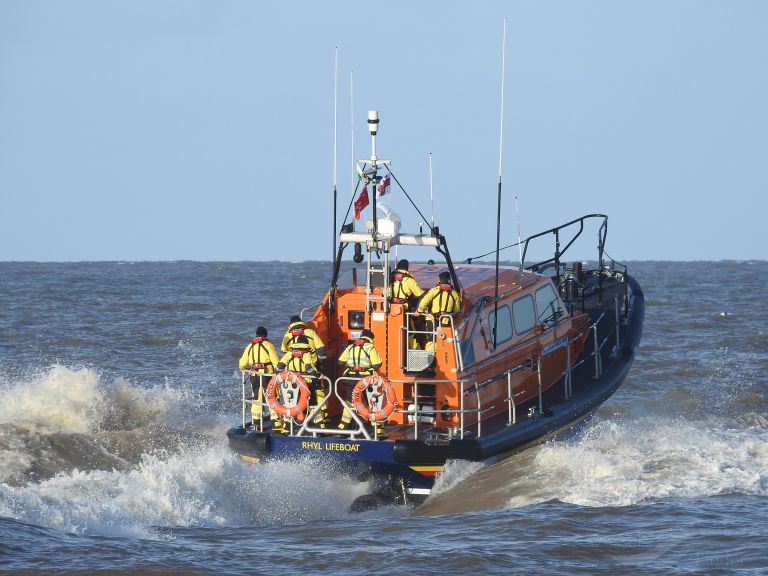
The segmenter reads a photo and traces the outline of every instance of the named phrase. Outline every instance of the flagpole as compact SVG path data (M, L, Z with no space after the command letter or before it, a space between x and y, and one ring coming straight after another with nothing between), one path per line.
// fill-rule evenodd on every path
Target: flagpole
M502 170L503 148L503 129L504 107L505 58L506 32L506 18L503 19L502 62L501 87L500 120L499 161L499 176L497 198L497 226L495 276L494 315L493 338L493 347L496 348L497 344L498 309L499 287L499 263L500 229L501 198L502 194Z

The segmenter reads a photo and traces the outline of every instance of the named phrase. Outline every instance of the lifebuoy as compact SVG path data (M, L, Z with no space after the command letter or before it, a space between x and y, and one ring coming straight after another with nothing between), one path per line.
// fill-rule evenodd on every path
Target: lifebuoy
M365 419L373 422L382 421L386 421L394 411L398 404L394 388L386 379L375 374L366 376L357 382L352 393L352 402L358 414ZM363 393L370 387L375 387L384 393L384 404L381 409L371 409L364 400Z
M266 392L266 399L270 409L279 415L284 416L295 417L298 422L304 421L304 413L307 408L310 396L310 390L305 380L298 373L287 371L283 371L274 375L269 381ZM289 388L298 393L298 397L293 405L282 405L278 399L278 387Z

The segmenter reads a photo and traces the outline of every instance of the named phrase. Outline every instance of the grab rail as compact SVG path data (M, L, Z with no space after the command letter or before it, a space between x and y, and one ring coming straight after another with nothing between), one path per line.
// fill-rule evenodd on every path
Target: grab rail
M603 262L604 248L607 235L607 223L608 219L607 215L601 214L588 214L559 226L531 236L524 240L521 261L525 263L525 257L528 251L529 243L533 240L548 234L555 234L555 252L552 258L546 259L526 267L526 269L536 272L544 266L551 263L555 266L557 281L559 285L560 273L560 260L562 256L579 237L583 233L585 220L596 218L601 218L602 222L598 230L598 259L599 263L598 270L602 270L603 266ZM560 232L576 224L580 225L578 229L562 250L560 248Z
M259 431L263 431L263 415L266 407L268 410L268 405L260 400L264 397L264 376L272 378L273 374L259 371L249 370L241 370L241 391L242 413L242 426L245 430L246 424L246 405L261 404L262 408L260 412L259 427ZM258 392L254 393L251 389L251 396L246 396L246 381L250 380L250 376L259 376L259 385ZM253 422L254 430L257 424Z

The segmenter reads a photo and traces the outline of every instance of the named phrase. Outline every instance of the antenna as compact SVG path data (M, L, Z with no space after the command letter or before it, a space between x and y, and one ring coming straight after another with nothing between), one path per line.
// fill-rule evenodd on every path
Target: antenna
M334 79L334 99L333 122L333 208L332 261L335 259L336 249L337 219L337 114L338 92L338 47L335 47L335 54Z
M503 23L502 62L501 87L500 120L499 161L499 176L497 198L497 226L495 276L494 315L493 338L493 347L496 348L497 342L498 308L499 286L499 262L500 228L501 198L502 190L502 169L503 147L503 133L504 99L505 67L506 27L506 18L504 18Z
M354 73L353 69L350 73L350 123L351 131L352 175L352 184L351 188L354 200L354 194L357 184L355 180L357 176L356 170L355 149L354 142L355 144L354 111L354 98L353 85Z
M434 213L433 190L433 181L432 158L432 154L430 151L429 156L429 188L430 192L431 214L431 220L432 228L434 228Z
M520 215L518 207L518 198L519 197L515 196L515 208L517 221L518 235L518 247L519 251L520 267L519 269L521 273L523 269L523 261L521 239L521 232L520 219Z

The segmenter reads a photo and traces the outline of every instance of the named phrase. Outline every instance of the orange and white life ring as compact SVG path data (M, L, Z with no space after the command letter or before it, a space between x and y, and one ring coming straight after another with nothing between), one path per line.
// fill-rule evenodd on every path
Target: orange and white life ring
M310 390L306 382L299 374L289 371L283 371L274 375L269 382L266 391L266 400L270 409L281 416L286 416L295 417L298 422L304 421L304 413L307 408L310 396ZM283 404L279 401L278 388L282 388L283 397L289 396L292 399Z
M366 376L357 382L352 393L352 402L358 414L363 418L372 422L385 421L391 416L398 404L394 388L386 379L375 374ZM364 394L367 390L372 393L377 392L384 395L383 404L380 408L370 407L364 399Z

